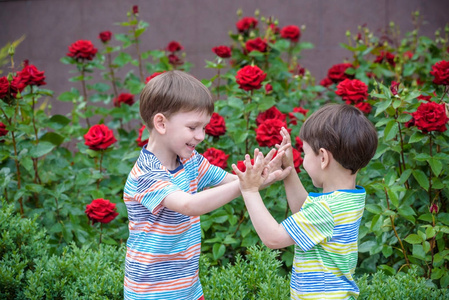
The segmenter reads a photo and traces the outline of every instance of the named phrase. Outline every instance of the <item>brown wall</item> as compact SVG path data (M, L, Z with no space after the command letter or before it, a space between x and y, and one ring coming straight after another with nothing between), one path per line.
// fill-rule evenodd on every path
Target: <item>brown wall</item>
M209 78L214 75L213 71L204 68L205 60L213 60L214 54L210 51L213 46L231 43L227 32L236 30L235 23L238 19L236 12L241 7L244 16L253 16L255 10L259 9L262 16L272 16L280 21L280 27L291 24L307 26L300 40L314 43L315 49L303 51L300 63L310 70L317 80L324 78L329 67L350 57L350 52L340 47L339 43L346 42L345 32L349 30L355 35L358 25L366 24L368 28L378 33L392 21L399 25L402 34L412 31L411 12L419 10L426 22L422 26L419 34L434 37L435 30L442 29L449 21L449 0L269 0L132 0L36 0L32 1L0 1L0 47L24 34L26 38L16 51L16 63L28 59L40 70L44 70L47 78L47 88L55 91L55 96L77 85L67 80L74 75L68 72L74 67L65 65L59 61L66 53L69 45L79 39L89 39L100 49L99 32L109 30L115 33L124 33L124 28L113 24L126 20L126 12L134 5L138 5L140 10L139 18L151 24L143 37L142 50L163 49L171 39L178 41L184 46L188 61L194 64L191 73L199 78ZM65 108L60 104L54 106L53 113L66 113Z

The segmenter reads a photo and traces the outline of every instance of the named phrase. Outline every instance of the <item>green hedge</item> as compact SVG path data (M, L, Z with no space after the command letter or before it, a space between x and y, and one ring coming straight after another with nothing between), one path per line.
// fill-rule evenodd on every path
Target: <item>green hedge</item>
M85 245L80 248L73 244L64 248L61 255L51 254L45 230L39 228L35 219L22 218L14 211L13 206L3 203L0 213L0 299L123 299L123 287L125 246L118 247L107 245ZM281 263L278 259L279 252L256 246L250 247L245 257L237 255L234 263L221 267L212 267L205 256L200 257L200 275L206 299L239 299L289 299L289 276L280 275ZM361 299L449 299L449 293L446 288L438 290L432 282L417 275L415 269L406 274L399 273L394 276L388 276L379 271L372 276L364 275L357 282L361 291Z

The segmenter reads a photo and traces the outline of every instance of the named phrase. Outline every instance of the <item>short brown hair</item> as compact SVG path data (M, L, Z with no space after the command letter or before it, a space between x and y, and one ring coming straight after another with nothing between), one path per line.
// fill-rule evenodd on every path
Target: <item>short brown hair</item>
M153 129L153 118L157 113L161 113L168 118L175 113L182 111L184 112L197 111L205 111L211 115L214 110L214 102L208 89L197 79L191 75L181 71L173 70L161 74L153 78L146 84L141 93L140 98L140 115L147 128Z
M299 136L301 140L307 142L315 153L318 154L321 147L331 152L336 161L341 164L344 168L351 170L353 175L362 168L366 166L375 154L377 148L378 140L377 132L374 126L359 109L353 106L342 104L330 104L322 107L307 118L300 131Z

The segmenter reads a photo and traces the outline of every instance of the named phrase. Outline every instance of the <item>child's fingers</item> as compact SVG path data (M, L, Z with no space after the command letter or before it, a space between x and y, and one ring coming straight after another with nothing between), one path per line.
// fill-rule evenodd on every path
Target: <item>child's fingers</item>
M266 164L270 162L276 152L276 149L271 149L267 155L265 157L265 162Z
M243 174L238 168L235 164L231 164L233 165L231 166L234 172L239 178L239 179L241 178Z

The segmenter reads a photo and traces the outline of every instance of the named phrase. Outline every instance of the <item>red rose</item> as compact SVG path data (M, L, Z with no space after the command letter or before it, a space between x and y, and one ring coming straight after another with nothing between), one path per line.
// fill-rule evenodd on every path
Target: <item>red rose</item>
M272 147L277 144L281 144L282 140L282 136L280 135L280 131L282 127L287 128L286 123L278 119L268 119L259 125L256 129L256 139L260 147L261 146ZM292 129L286 129L290 132Z
M298 149L301 153L303 150L303 141L297 136L295 139L296 143L295 145L296 149Z
M103 43L106 43L111 40L112 35L111 31L104 31L100 33L98 37Z
M389 52L385 51L381 51L379 56L377 56L374 62L377 63L381 63L386 62L392 66L394 67L395 65L394 58L395 60L395 55Z
M286 118L286 115L281 112L274 106L269 109L263 112L259 113L259 114L256 119L256 125L258 126L262 123L269 119L278 119L284 122Z
M449 119L446 113L446 108L444 103L440 104L433 102L428 102L426 103L421 103L416 112L412 113L414 121L414 125L424 132L436 131L443 132L447 130L446 125Z
M140 12L139 11L138 5L134 5L132 8L132 11L134 15L136 15Z
M237 71L236 77L236 81L239 85L239 89L240 88L246 91L250 91L256 89L260 89L262 85L263 80L265 79L267 74L263 72L260 68L256 66L251 66L249 65L244 67Z
M271 84L267 83L265 86L265 90L266 94L268 94L272 92L272 88L273 89Z
M398 88L400 83L398 82L393 81L391 82L390 91L391 91L393 95L397 95L398 93Z
M146 78L145 84L149 82L150 80L159 75L165 72L165 71L161 72L156 72Z
M38 86L46 84L45 79L44 71L40 71L33 65L29 65L28 60L25 60L23 70L18 73L18 75L21 79L21 82L26 85L34 85Z
M231 57L231 48L227 46L221 45L219 46L213 47L212 50L216 55L222 58L227 58Z
M293 42L298 42L301 35L301 33L299 27L294 25L290 25L283 27L280 32L281 37L285 39L289 39Z
M254 51L265 52L267 51L267 43L259 37L257 37L257 38L250 40L247 41L245 45L247 51L250 52Z
M424 96L426 95L421 95L417 97L418 100L429 101L431 100L432 96L433 95Z
M269 26L269 28L271 31L272 32L275 34L279 34L280 32L279 26L278 28L274 23L271 23Z
M136 140L138 147L142 147L148 143L148 139L142 140L142 136L144 131L145 131L146 127L144 124L139 130L139 135L137 139Z
M206 134L217 137L225 134L226 132L226 126L225 121L223 117L217 113L214 112L211 117L211 118L210 122L206 125L205 130Z
M354 76L345 73L347 69L352 67L352 63L344 63L340 64L337 64L332 66L328 71L328 77L332 82L337 83L342 81L346 79L352 79L353 77Z
M236 165L236 166L241 172L245 172L246 170L246 166L244 161L238 161ZM254 159L250 159L252 160L250 161L253 166L254 163ZM233 174L236 174L234 173L236 172L232 171Z
M100 198L92 201L91 204L86 205L86 209L85 212L90 221L94 224L98 222L103 223L109 223L119 215L116 211L116 204L109 201L105 199Z
M306 116L306 115L309 110L299 107L295 107L292 112L288 113L288 116L290 120L289 124L296 125L297 125L297 116L296 118L295 113L300 113Z
M183 63L181 59L177 56L175 54L171 54L167 57L169 58L169 63L176 66L177 65L182 65Z
M166 49L168 51L173 53L177 51L179 51L183 49L184 49L182 45L179 42L175 41L171 41L168 45Z
M293 160L295 169L298 174L300 171L300 166L301 166L303 162L303 158L301 156L301 152L294 148L292 148Z
M213 165L217 166L223 169L227 169L227 160L229 156L230 155L226 155L224 151L217 149L213 148L209 148L208 150L204 152L203 156Z
M368 88L366 84L361 81L357 79L349 80L351 79L346 79L339 83L335 92L337 95L341 96L344 101L348 104L355 104L363 101L367 99L368 94L367 92Z
M433 82L436 84L441 85L449 85L449 61L440 61L433 65L430 74L434 76Z
M90 149L95 150L102 150L106 149L118 140L114 136L113 131L109 129L106 125L102 124L98 125L93 125L84 136L85 141L85 145L89 146Z
M0 99L4 99L5 100L16 96L18 92L22 92L26 85L22 80L20 76L19 75L12 78L14 79L10 82L9 82L6 76L0 78Z
M256 27L258 23L258 20L254 18L250 17L244 17L236 23L236 26L239 32L244 32L248 31L248 30Z
M2 122L0 122L0 137L7 135L8 131L9 132L6 128L6 125Z
M326 87L328 87L333 84L333 81L327 77L325 78L320 81L320 85Z
M411 51L407 51L403 54L404 58L409 59L411 59L414 55Z
M295 67L290 68L290 71L293 75L304 76L305 72L305 68L298 64L299 65L293 66Z
M130 106L134 104L134 95L129 93L121 93L117 98L116 96L113 100L113 103L115 107L119 107L123 104L126 104Z
M98 50L93 45L91 41L85 40L80 40L76 42L69 46L69 53L67 53L67 56L72 57L75 59L81 59L92 60L95 56Z
M369 114L371 112L372 108L372 107L369 103L365 102L360 102L353 105L356 107L360 110L366 114Z

